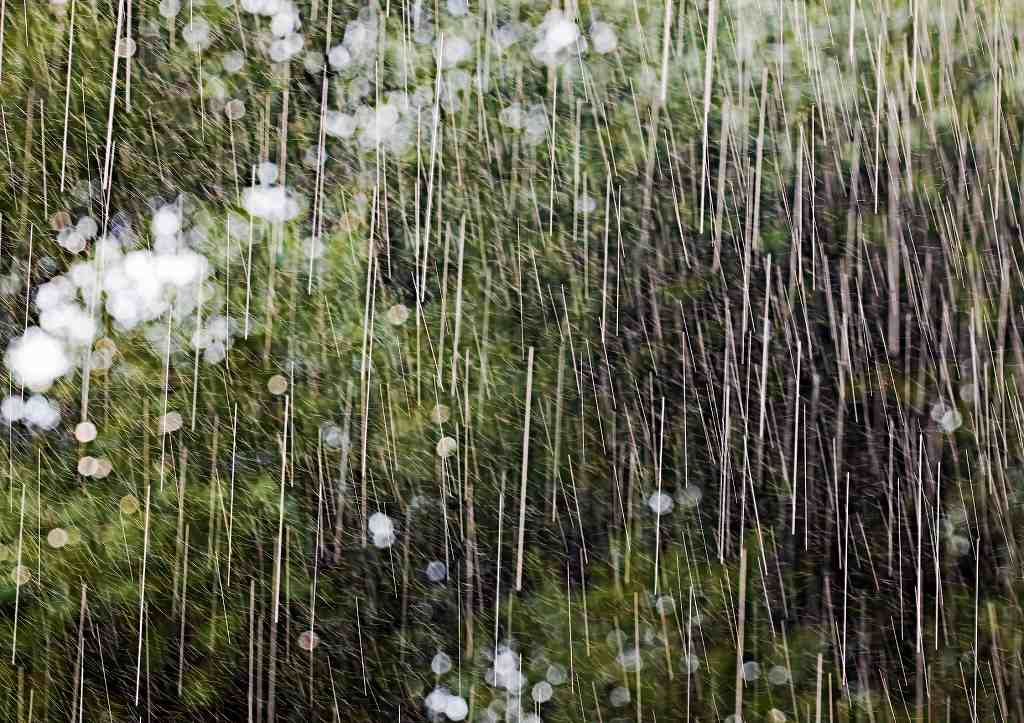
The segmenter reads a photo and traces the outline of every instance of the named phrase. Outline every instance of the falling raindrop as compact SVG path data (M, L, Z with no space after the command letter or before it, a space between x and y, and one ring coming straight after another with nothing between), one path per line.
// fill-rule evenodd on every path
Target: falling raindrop
M438 404L433 407L431 414L431 420L434 424L441 425L448 421L450 417L450 410L446 405Z
M268 390L272 395L277 396L283 395L286 391L288 387L288 380L282 375L273 375L268 381L267 386Z
M611 691L609 698L610 702L613 707L622 707L628 704L632 698L630 692L626 687L618 686Z
M298 644L301 650L309 652L315 649L319 644L320 640L318 635L313 631L308 630L301 632L298 638Z
M109 459L103 457L98 459L97 457L94 471L93 471L92 476L97 479L105 479L112 471L113 467Z
M670 512L673 506L673 500L671 496L663 492L656 492L650 496L647 503L649 508L656 514L664 515Z
M447 567L444 562L436 560L429 562L426 569L426 574L429 580L433 582L441 582L447 578Z
M97 460L93 457L89 456L84 456L79 459L77 467L78 474L85 477L90 477L94 475L97 470L98 466Z
M235 121L240 120L244 117L246 110L244 102L239 99L232 99L227 102L224 107L225 116L230 120Z
M161 434L167 434L172 433L181 429L183 422L181 414L175 411L171 411L161 416L159 420L159 430Z
M559 664L553 664L548 667L546 674L546 680L554 686L558 686L564 684L567 679L567 671L565 667Z
M784 685L789 682L790 678L788 669L780 665L776 665L769 669L767 678L770 683L774 685Z
M94 424L88 421L83 421L76 425L74 435L77 441L84 444L93 441L97 435L97 430Z
M121 513L125 515L132 515L139 511L140 505L138 498L133 495L129 494L122 497L119 501L119 508Z
M703 494L701 489L694 485L686 485L678 494L678 501L681 507L685 509L691 509L697 506L700 502Z
M31 578L31 571L29 567L25 565L16 565L11 572L11 578L16 586L22 586L28 583Z
M624 651L615 658L624 671L629 672L635 672L639 670L643 667L643 661L639 649L635 648L631 648Z
M438 652L433 658L431 662L431 669L435 675L443 675L450 671L452 666L451 659L448 655L443 652Z
M436 452L439 457L444 458L452 456L457 451L457 443L455 439L449 436L443 436L438 442L436 446Z
M700 667L700 661L698 657L691 653L684 653L681 659L680 664L682 669L687 675L691 675L697 671Z
M53 528L47 535L47 544L51 547L57 549L64 547L68 542L68 534L63 528Z
M448 697L444 711L445 715L452 721L460 721L465 719L468 713L468 705L464 698L452 695Z
M761 674L761 667L756 661L748 661L743 664L741 674L745 682L753 682L760 678Z

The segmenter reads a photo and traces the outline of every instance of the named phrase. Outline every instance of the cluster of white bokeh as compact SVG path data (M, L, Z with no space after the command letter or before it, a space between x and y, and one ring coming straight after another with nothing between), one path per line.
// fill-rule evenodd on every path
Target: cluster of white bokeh
M478 720L493 723L500 721L517 721L521 723L541 723L540 707L553 699L556 688L565 684L568 679L568 672L563 665L556 663L546 663L542 658L539 663L544 672L543 677L531 684L523 668L520 654L507 644L500 644L493 653L485 651L492 664L485 672L485 683L502 692L494 696L486 708L480 712Z
M552 9L546 15L536 31L537 39L531 50L531 55L536 61L549 66L559 65L572 59L573 55L585 53L587 49L587 42L580 32L573 18L559 9Z
M528 145L537 145L546 139L550 124L544 104L534 103L525 108L519 103L512 103L500 112L498 118L501 125L509 129L522 132L522 140Z
M533 28L523 22L513 22L501 25L494 30L492 39L495 49L502 54L508 53L515 47L532 36L529 52L534 61L548 67L563 66L569 69L591 50L602 56L615 51L619 44L617 32L612 24L595 19L590 25L588 38L581 29L573 16L559 9L550 9L537 27Z
M203 360L207 363L213 365L217 364L224 360L236 331L236 325L233 320L223 315L218 314L212 316L198 329L194 333L192 340L193 348L203 350Z
M650 510L657 515L666 515L671 513L676 504L687 510L693 509L699 504L703 494L701 488L694 485L686 485L678 491L675 498L665 491L657 491L648 496L647 503Z
M615 661L624 674L635 674L644 668L643 648L661 650L663 639L653 628L648 627L643 632L640 645L632 646L628 637L622 630L612 630L606 636L605 643L615 655ZM776 664L765 670L760 662L748 660L743 663L739 672L745 683L752 684L763 678L772 686L780 687L789 685L791 681L790 670L785 666ZM701 667L702 658L691 642L689 651L682 654L677 669L687 676L694 675ZM617 685L608 692L608 702L613 709L623 708L632 702L632 691L625 685ZM654 600L655 610L662 616L671 615L675 607L675 600L669 595L661 595ZM703 622L703 615L690 610L684 619L688 627L700 627ZM785 714L773 708L767 720L781 722L786 720Z
M35 290L34 301L38 321L9 343L4 360L15 384L37 394L26 400L19 394L3 402L3 417L7 422L21 421L32 427L51 429L59 422L59 410L42 395L59 379L88 364L90 368L109 368L108 350L91 350L106 318L115 331L125 332L142 329L157 353L166 352L170 322L178 330L185 321L194 325L193 315L202 299L211 270L207 258L187 245L196 235L182 230L182 214L178 205L168 203L154 211L151 221L152 248L134 248L135 236L127 225L108 235L96 237L97 225L89 216L59 230L58 242L71 253L80 253L88 241L94 241L90 258L73 263L66 273L55 276ZM223 360L234 332L233 322L221 315L212 315L194 328L191 346L210 364Z
M295 5L287 0L242 0L238 6L240 11L257 17L269 19L269 22L257 36L257 46L272 61L277 63L287 62L299 54L305 46L305 39L301 32L301 21L299 12ZM209 24L200 16L194 15L187 25L185 33L186 41L192 49L203 49L209 44ZM174 17L180 10L180 0L162 0L160 8L165 17ZM243 61L238 53L239 62L224 62L225 71L236 72L241 69Z
M342 41L330 48L327 54L327 59L332 69L341 71L346 69L361 70L372 66L376 59L376 54L379 30L376 15L366 7L357 18L347 24L342 35Z
M428 710L434 720L442 720L446 718L453 721L462 721L467 717L469 709L465 698L459 695L453 694L445 686L438 686L426 696L425 703Z
M492 656L488 650L488 657L492 658L493 666L488 669L486 676L487 683L506 692L505 696L497 696L479 713L478 720L494 723L501 720L523 723L541 723L541 717L530 709L548 702L553 697L555 686L563 685L567 679L567 672L563 665L553 664L548 666L544 677L529 688L530 701L524 710L521 700L528 689L529 681L521 669L520 656L508 646L502 644ZM438 721L446 719L456 721L465 719L469 711L465 697L454 693L439 681L452 670L452 658L444 652L438 652L431 661L431 671L439 682L426 697L424 702L431 718Z
M57 238L58 245L70 252L77 254L84 250L87 243L95 237L99 229L96 220L87 215L82 217L74 224L69 224L60 229Z
M281 72L292 60L300 60L306 72L317 77L330 70L334 91L322 118L325 135L351 143L364 153L381 149L401 155L422 142L431 143L434 126L432 115L434 103L449 114L461 111L475 90L489 91L494 77L502 78L525 61L577 74L587 53L607 55L619 48L619 37L614 25L593 15L587 32L578 24L576 15L557 9L550 10L536 26L518 20L500 24L485 38L487 24L481 14L472 12L468 0L447 0L441 18L434 18L431 3L415 2L404 19L412 26L396 33L376 8L366 6L344 27L330 47L319 47L304 35L299 10L291 0L241 0L237 10L259 19L254 48L248 55L267 58ZM242 72L250 58L241 49L223 52L202 80L204 102L232 121L240 121L246 114L246 100L231 89L230 78ZM298 216L300 205L293 192L283 186L261 181L247 190L244 204L253 215L271 221L288 221ZM549 123L543 104L513 105L502 113L503 126L521 132L524 143L535 146L545 140ZM190 8L181 36L192 51L206 50L215 41L211 23ZM383 58L393 61L402 79L419 79L420 85L400 83L401 90L381 88ZM160 0L159 13L171 21L183 13L183 0ZM305 164L313 168L327 159L315 145L307 150ZM68 243L83 244L81 231L74 228L67 231ZM638 77L634 90L641 93L649 83ZM218 0L221 7L231 7L230 0ZM480 47L490 48L485 59ZM440 78L426 79L439 70ZM143 36L157 30L146 27ZM643 64L647 76L653 72Z
M374 107L361 105L352 113L336 110L326 111L324 119L324 132L331 137L342 139L356 139L361 149L370 150L382 147L394 153L401 154L412 146L416 131L416 110L409 98L404 92L397 91L389 94L386 101Z
M31 395L27 400L20 396L9 396L0 403L0 414L9 425L19 421L29 428L37 428L43 430L53 429L60 422L60 411L51 401L41 394Z
M301 18L295 5L287 0L243 0L240 5L244 11L257 15L270 18L269 30L261 33L257 38L257 44L272 62L279 63L287 62L298 55L305 47L305 39L301 31Z
M363 152L382 148L398 155L413 147L418 134L429 143L432 130L430 113L435 102L449 114L462 110L465 97L476 88L490 89L490 73L476 56L485 23L471 12L467 0L449 0L446 5L448 17L444 29L432 19L428 4L416 3L410 10L412 46L406 36L381 34L377 13L366 7L344 27L340 41L325 50L309 49L303 55L304 70L315 75L329 68L336 76L334 100L323 114L324 133L329 137L355 142ZM612 24L598 20L591 22L588 39L572 15L556 9L549 11L536 28L522 22L510 22L495 28L489 42L499 57L519 49L543 66L561 66L572 73L585 53L609 54L619 46L618 34ZM298 11L286 0L244 0L240 6L247 12L270 19L270 29L263 31L257 44L274 63L288 62L305 47ZM415 77L417 70L435 71L420 63L435 65L442 77L404 90L382 90L374 80L379 73L378 62L385 51L394 54L403 77ZM522 130L525 143L536 144L544 140L549 123L542 103L522 109L516 104L502 114L502 124L511 129ZM247 206L277 208L287 205L287 190L263 183L252 188ZM215 77L208 79L207 97L219 103L231 120L239 120L244 114L244 102L238 98L225 102L224 85ZM245 57L237 50L221 55L221 65L226 73L236 74L244 67ZM272 211L270 215L254 214L272 220L289 220L295 216ZM509 64L503 60L491 69L501 73ZM418 51L417 46L432 50L429 54Z
M273 223L281 223L295 219L302 211L303 205L299 196L278 181L279 173L277 165L271 162L263 162L257 168L257 183L244 190L242 200L244 209L254 217Z

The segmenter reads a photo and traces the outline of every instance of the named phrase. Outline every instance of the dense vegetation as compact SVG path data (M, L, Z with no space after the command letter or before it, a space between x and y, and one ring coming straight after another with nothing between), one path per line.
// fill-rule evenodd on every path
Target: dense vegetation
M0 4L0 294L5 466L0 503L0 720L220 720L739 721L1024 720L1022 573L1024 386L1020 223L1024 5L970 0L775 3L767 0L540 3L290 0L65 0Z

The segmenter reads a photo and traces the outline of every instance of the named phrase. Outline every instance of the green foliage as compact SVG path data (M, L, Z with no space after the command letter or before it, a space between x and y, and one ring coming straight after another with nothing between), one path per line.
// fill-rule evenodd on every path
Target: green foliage
M1018 8L1009 4L720 3L714 29L705 4L589 2L565 9L588 38L595 19L615 27L619 46L545 66L533 53L549 4L474 4L466 18L436 6L430 38L417 40L419 4L298 3L305 49L287 62L271 61L269 20L233 3L193 2L169 19L156 2L6 4L0 69L0 326L6 343L42 320L35 296L44 283L100 258L94 238L79 255L61 245L61 231L87 215L131 250L158 249L149 220L166 203L181 213L184 241L210 264L191 305L128 328L98 302L96 341L45 394L63 413L55 430L8 425L0 510L0 720L420 719L436 685L466 698L472 720L531 704L493 682L495 656L512 651L532 686L561 665L568 676L538 708L545 720L720 720L735 711L739 662L761 667L740 686L744 719L830 719L1013 719L1020 711L1020 431L1016 167L1020 160ZM245 213L258 164L272 160L302 203L298 218L280 222ZM323 56L356 22L372 24L371 58L324 71ZM361 141L379 105L402 105L405 138ZM224 361L209 362L196 339L217 316L231 321ZM466 59L438 71L437 38L472 38ZM360 129L344 139L326 131L326 111L349 113ZM395 542L378 545L368 525L374 512L394 520ZM531 30L506 48L494 32L515 22ZM209 43L188 40L197 16L209 24ZM453 672L430 672L439 650L453 658ZM95 423L95 440L75 439L76 421ZM136 52L115 58L118 25ZM663 515L650 510L659 492L675 501ZM717 43L708 74L704 54L712 31ZM238 73L226 67L231 51L245 54ZM11 395L29 395L4 368ZM426 568L441 561L446 575L432 581Z

